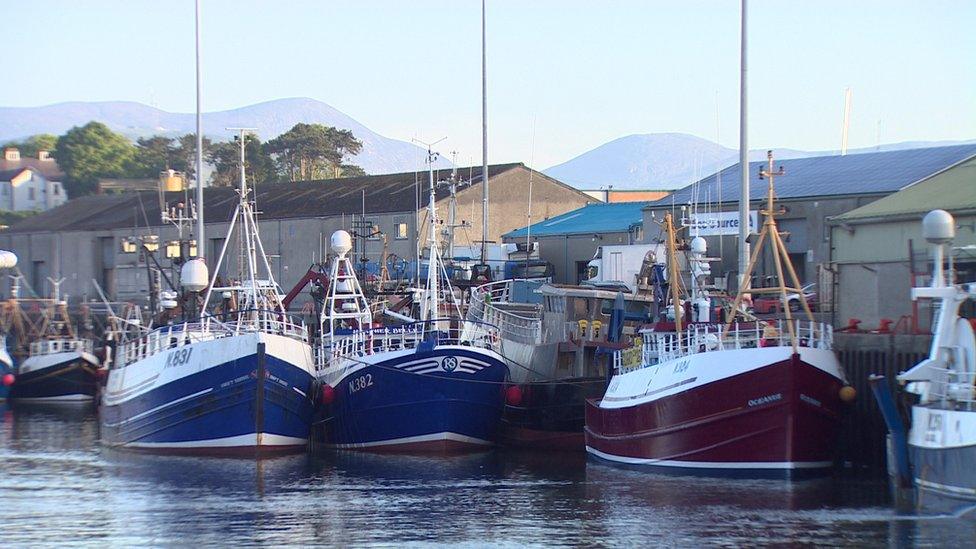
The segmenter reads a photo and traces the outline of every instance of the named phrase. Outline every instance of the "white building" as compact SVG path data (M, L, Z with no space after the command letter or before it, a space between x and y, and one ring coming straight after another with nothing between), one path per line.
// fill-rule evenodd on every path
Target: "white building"
M0 166L0 211L38 211L47 210L62 205L68 200L61 182L63 176L53 158L45 151L40 151L38 158L22 158L17 148L6 148Z

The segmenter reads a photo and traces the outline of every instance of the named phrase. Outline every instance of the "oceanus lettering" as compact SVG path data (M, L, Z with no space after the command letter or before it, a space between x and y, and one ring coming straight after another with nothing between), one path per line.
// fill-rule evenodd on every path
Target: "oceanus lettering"
M754 399L750 399L748 402L748 406L751 407L758 406L782 400L782 393L778 393L764 396Z

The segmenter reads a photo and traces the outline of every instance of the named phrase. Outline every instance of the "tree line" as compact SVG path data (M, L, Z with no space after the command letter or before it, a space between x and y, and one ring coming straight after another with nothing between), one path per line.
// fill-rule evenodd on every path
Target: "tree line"
M23 156L36 157L40 150L49 150L65 175L65 188L70 198L94 193L99 178L156 178L161 171L169 169L184 172L190 180L195 179L196 135L188 134L177 137L156 136L140 138L133 142L99 122L93 121L83 126L72 128L62 135L39 134L18 142L4 144L18 148ZM350 131L324 125L299 123L283 134L264 143L255 136L248 136L245 143L247 175L250 183L259 183L323 179L366 175L360 167L347 162L347 158L362 152L362 143ZM230 142L216 142L203 138L204 160L215 168L210 181L211 186L229 186L238 184L240 146L236 139Z

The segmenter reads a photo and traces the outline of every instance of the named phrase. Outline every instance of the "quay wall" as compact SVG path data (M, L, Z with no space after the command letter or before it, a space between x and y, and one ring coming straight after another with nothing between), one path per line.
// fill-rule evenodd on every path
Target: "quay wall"
M847 468L872 474L880 474L885 470L886 456L885 442L887 429L873 397L868 382L868 377L873 374L884 375L897 400L902 406L902 411L906 413L910 409L904 396L897 392L898 384L894 377L900 372L907 370L927 356L932 337L928 335L885 334L858 334L836 333L835 338L835 349L851 384L857 391L856 400L847 407L837 451L842 464Z

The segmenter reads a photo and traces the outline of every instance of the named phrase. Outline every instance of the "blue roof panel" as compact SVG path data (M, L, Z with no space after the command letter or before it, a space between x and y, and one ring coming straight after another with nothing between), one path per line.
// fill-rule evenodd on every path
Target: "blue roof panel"
M786 175L775 179L777 198L788 199L827 196L892 193L951 166L976 155L976 144L962 145L830 156L800 158L777 161L774 154L774 168L783 167ZM696 193L698 202L738 202L740 197L740 165L735 164L705 178L697 183L675 191L672 195L650 204L655 207L694 202ZM766 161L752 161L750 165L750 200L762 200L767 193L767 182L758 178L759 170L766 165Z
M645 201L635 202L600 204L591 204L532 225L531 230L531 236L547 236L628 231L633 225L642 223L642 209L651 202ZM526 237L527 228L521 228L502 235L508 238Z

